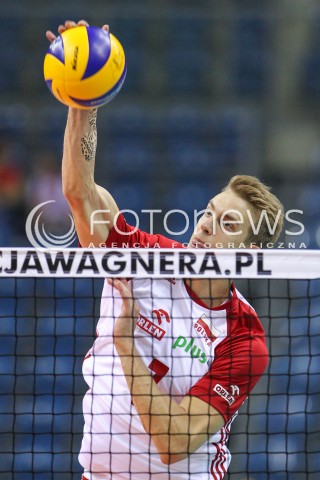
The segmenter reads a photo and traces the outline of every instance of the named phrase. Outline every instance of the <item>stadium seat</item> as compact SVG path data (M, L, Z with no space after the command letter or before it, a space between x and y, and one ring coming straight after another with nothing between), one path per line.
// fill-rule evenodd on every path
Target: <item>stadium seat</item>
M67 112L66 109L57 104L57 103L53 98L53 102L48 107L41 109L39 113L40 119L38 128L40 133L41 131L43 145L46 145L46 148L56 151L58 146L62 145L65 127L66 117ZM51 102L51 97L49 97L50 101Z
M0 90L3 92L12 92L16 90L19 84L19 79L23 70L24 49L23 35L24 31L24 25L23 18L18 15L4 15L0 17L0 44L4 46L0 50L0 62L1 66L0 85Z
M211 53L207 41L208 27L210 23L207 18L194 16L190 14L173 14L167 23L166 48L164 56L165 62L164 67L167 73L167 87L168 91L178 95L182 93L186 93L190 94L195 93L204 92L206 86L205 79L210 61Z
M245 140L248 133L245 126L247 122L246 112L242 112L236 109L224 109L220 111L212 112L207 112L184 107L169 110L167 120L167 131L168 154L172 165L173 171L179 168L179 162L173 164L172 161L176 155L181 162L185 163L186 168L184 172L186 176L190 175L188 168L190 168L192 174L203 177L203 172L201 168L207 168L206 173L206 179L223 177L227 174L226 170L236 166L240 158ZM198 169L192 160L198 155L199 157ZM250 134L253 135L251 130Z
M302 67L302 76L301 80L302 92L308 99L312 100L319 97L320 93L320 55L317 49L314 51L312 51L307 54Z
M152 149L147 141L139 141L139 139L125 139L119 143L118 141L111 141L105 152L106 161L109 157L108 167L112 179L132 180L146 178L150 178L154 172L154 160L155 156L152 151Z
M271 435L273 434L277 434L285 432L288 419L286 415L282 412L283 413L275 413L269 412L271 413L265 415L265 420L267 424L266 428L266 432Z
M168 159L173 179L180 181L191 180L196 178L203 179L204 175L208 179L214 177L215 169L220 167L214 152L210 152L210 148L200 141L196 142L191 140L191 141L185 140L187 141L170 142L168 149Z
M206 86L205 81L205 77L209 60L209 53L191 46L186 47L186 46L173 45L166 54L166 68L168 78L167 83L168 91L176 95L183 94L198 94L205 91Z
M263 95L267 90L269 85L268 81L270 69L271 55L268 39L269 33L268 21L265 17L247 14L239 17L235 21L233 43L233 51L231 54L233 57L233 74L235 90L239 94L246 94L258 96Z
M169 107L163 112L164 116L163 123L163 130L169 140L197 140L199 137L207 132L208 128L207 118L203 111L190 104L176 104L176 105Z
M136 93L140 92L144 85L145 80L144 76L146 61L146 52L144 47L145 25L144 19L136 16L130 17L123 16L121 17L117 17L112 23L112 31L116 37L120 40L125 52L126 56L128 74L122 90L128 93Z
M251 453L249 449L249 453L247 456L247 468L250 472L253 475L259 474L259 480L268 480L269 474L263 473L268 471L267 460L267 456L264 448L262 446L259 453Z
M191 14L175 14L171 15L167 23L167 34L169 45L177 45L186 49L191 46L199 49L203 49L205 45L205 41L207 34L212 32L212 22L203 16L195 16Z
M136 211L138 214L141 209L148 208L149 205L150 207L151 193L148 186L143 182L132 182L129 181L125 182L116 182L110 187L110 191L114 196L118 205L121 210L126 209L130 209ZM129 223L134 221L134 217L130 216L130 219L128 218Z
M195 208L199 211L206 208L209 201L215 193L217 191L214 184L210 183L209 184L202 182L182 182L184 183L179 185L173 184L168 189L165 201L166 205L171 208L183 209L187 211L193 211Z
M110 114L105 116L106 133L111 142L123 142L128 139L131 140L145 140L150 131L150 127L152 124L151 120L152 120L151 116L146 109L134 104L129 104L124 107L119 107ZM103 128L104 117L101 115L100 127Z

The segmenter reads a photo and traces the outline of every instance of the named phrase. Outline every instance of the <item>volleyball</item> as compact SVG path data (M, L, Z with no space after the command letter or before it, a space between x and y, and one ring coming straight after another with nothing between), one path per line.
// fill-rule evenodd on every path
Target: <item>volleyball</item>
M126 74L126 63L125 54L122 46L115 36L98 27L78 26L65 31L52 42L45 56L44 63L44 78L49 89L56 98L65 105L81 109L89 109L102 106L112 100L119 92L124 82Z

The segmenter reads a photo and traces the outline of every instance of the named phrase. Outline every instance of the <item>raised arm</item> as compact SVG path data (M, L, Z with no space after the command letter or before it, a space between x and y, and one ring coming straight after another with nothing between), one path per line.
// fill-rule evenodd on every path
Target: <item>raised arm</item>
M107 239L110 230L113 226L114 217L118 211L118 207L110 193L102 187L96 184L94 178L95 158L97 142L97 131L96 127L97 109L88 111L70 108L67 123L65 134L62 167L62 180L63 192L71 208L80 242L83 248L91 244L97 247ZM104 212L94 213L99 210Z
M115 216L118 211L118 207L110 193L105 189L95 183L94 174L97 139L97 109L89 110L84 110L69 108L64 140L62 167L62 183L63 191L72 211L80 243L84 247L91 245L97 247L107 239L110 230L113 226ZM68 29L78 25L72 21L66 21L64 25L60 25L58 29L59 34ZM49 30L46 35L50 43L57 37ZM81 20L77 24L88 26L87 22ZM104 24L103 29L108 30L108 26ZM98 210L103 212L95 214Z

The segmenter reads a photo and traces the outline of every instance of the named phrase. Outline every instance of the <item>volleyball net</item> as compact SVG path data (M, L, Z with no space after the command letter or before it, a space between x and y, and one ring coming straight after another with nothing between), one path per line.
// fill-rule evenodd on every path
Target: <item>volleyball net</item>
M318 479L320 475L319 435L320 427L320 251L272 250L203 250L129 249L69 250L1 249L0 254L0 414L0 477L9 480L79 480L83 471L78 459L83 433L82 400L89 386L84 382L82 371L83 361L96 337L104 279L110 277L147 279L149 287L144 289L144 297L149 291L151 304L156 280L169 279L171 283L178 279L191 278L233 279L237 288L256 311L265 330L269 354L269 363L265 373L239 411L238 417L233 423L228 448L233 456L227 477L233 480L265 480L272 478L287 480ZM161 329L167 320L163 317L157 325Z

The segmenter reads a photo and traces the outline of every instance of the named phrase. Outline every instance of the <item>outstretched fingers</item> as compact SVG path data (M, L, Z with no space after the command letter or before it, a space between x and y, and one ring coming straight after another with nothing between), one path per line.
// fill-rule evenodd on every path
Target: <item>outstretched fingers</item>
M80 26L84 26L89 27L89 23L85 20L79 20L77 25Z
M56 39L56 35L51 31L50 30L46 31L46 36L47 40L51 43Z
M79 20L76 24L76 22L72 20L66 20L64 24L59 25L57 30L58 30L59 35L60 35L67 30L74 28L78 26L84 26L89 27L89 23L86 20L82 19L83 20ZM49 29L46 33L46 37L50 43L54 41L56 39L56 35L51 31ZM102 27L103 31L109 32L109 25L105 23Z
M136 317L138 314L138 309L133 297L132 291L128 282L126 279L112 278L113 279L108 279L108 283L118 290L120 294L123 301L121 316L130 317Z
M109 280L108 278L108 283L118 290L123 300L126 300L130 298L132 299L132 293L129 285L127 280L126 279L114 278L110 278Z

